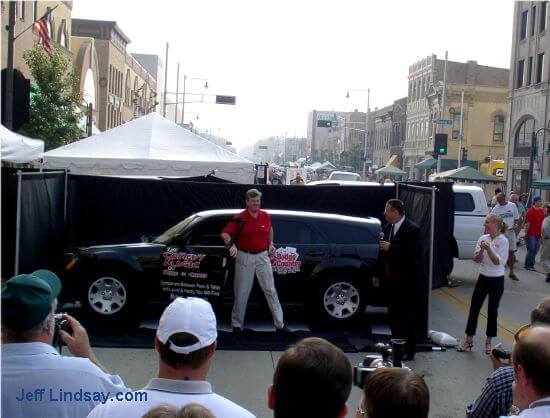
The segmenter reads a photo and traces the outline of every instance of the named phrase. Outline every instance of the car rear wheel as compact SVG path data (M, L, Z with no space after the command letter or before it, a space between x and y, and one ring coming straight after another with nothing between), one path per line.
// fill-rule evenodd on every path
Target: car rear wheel
M355 277L348 275L333 276L324 281L315 293L314 299L310 301L310 326L316 328L329 326L342 328L350 326L355 323L364 311L366 303L366 298L363 288Z
M86 313L92 320L105 321L111 322L114 326L120 319L129 320L132 309L131 308L134 303L133 298L135 298L125 272L119 269L102 269L90 273L81 299L81 303Z

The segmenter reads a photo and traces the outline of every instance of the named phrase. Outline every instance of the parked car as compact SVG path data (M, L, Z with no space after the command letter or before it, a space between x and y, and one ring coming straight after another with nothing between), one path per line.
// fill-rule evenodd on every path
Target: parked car
M233 261L220 236L221 231L228 222L239 222L233 217L239 210L228 209L199 212L185 219L149 242L82 247L67 255L64 279L62 301L79 301L86 311L97 319L114 319L122 317L134 317L144 303L167 302L178 296L199 296L218 302L232 303ZM269 210L275 234L276 255L272 259L275 283L282 303L299 303L305 305L311 324L322 323L344 324L355 320L365 309L367 302L380 303L380 296L370 283L378 253L378 239L382 223L377 219L295 211Z
M361 181L361 176L358 174L353 172L337 171L332 171L329 176L327 180L335 180L356 181Z
M473 259L473 255L478 238L483 234L484 229L483 222L489 211L483 188L477 186L463 185L453 185L454 199L454 227L453 234L454 238L453 247L453 257L461 259ZM370 186L375 187L380 185L374 182L330 181L326 180L307 183L308 186L332 185L351 186ZM394 186L394 183L385 183L383 187Z

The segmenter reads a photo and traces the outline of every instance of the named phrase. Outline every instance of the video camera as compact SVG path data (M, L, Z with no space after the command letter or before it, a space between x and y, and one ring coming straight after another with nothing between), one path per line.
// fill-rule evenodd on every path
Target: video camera
M407 368L402 362L405 345L405 341L401 339L391 339L391 345L382 343L378 343L373 346L371 350L379 354L368 354L359 365L355 367L353 371L353 381L354 385L362 389L365 383L367 376L378 368L394 367L401 368Z

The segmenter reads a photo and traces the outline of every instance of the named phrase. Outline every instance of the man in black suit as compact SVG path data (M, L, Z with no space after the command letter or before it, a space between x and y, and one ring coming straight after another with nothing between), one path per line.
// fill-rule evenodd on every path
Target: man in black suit
M390 199L385 206L384 214L388 223L383 227L384 235L379 244L380 248L377 265L377 270L373 279L373 285L378 288L382 283L382 288L387 292L387 296L391 328L393 338L404 338L406 343L405 350L406 357L410 360L414 358L416 343L417 323L416 319L419 296L419 273L422 269L419 263L420 259L421 231L417 224L405 217L403 202L397 199Z

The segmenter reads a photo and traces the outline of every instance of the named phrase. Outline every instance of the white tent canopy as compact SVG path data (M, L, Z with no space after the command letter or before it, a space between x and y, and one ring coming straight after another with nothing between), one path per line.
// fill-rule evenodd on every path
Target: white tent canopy
M44 141L29 138L11 131L2 125L0 125L1 156L1 160L14 163L27 163L42 158L44 151Z
M254 183L254 164L249 161L203 138L155 113L144 116L104 132L44 153L44 167L51 169L69 169L72 174L138 176L173 176L182 177L206 175L215 171L215 176L228 180L241 183Z

